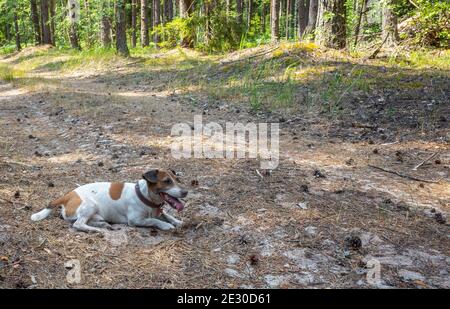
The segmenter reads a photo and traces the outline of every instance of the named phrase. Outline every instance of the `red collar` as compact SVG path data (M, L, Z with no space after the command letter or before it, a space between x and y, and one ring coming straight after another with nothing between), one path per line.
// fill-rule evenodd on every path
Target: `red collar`
M164 202L161 204L156 204L147 199L142 193L139 186L139 183L137 183L135 187L135 190L136 194L141 202L150 207L153 208L161 209L164 204Z

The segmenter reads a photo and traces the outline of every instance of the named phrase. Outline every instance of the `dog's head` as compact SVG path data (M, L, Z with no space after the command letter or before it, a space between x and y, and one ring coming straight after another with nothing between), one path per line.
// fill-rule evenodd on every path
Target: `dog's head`
M159 169L152 169L143 174L143 178L147 181L148 190L160 196L160 198L168 203L172 207L178 211L184 210L184 204L178 198L185 198L189 192L180 184L179 180L173 171L169 170Z

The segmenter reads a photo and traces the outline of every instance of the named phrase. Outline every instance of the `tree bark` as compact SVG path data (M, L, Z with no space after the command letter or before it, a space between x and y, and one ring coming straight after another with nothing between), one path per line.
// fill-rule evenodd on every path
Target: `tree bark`
M101 20L101 39L103 48L110 48L111 46L111 19L109 13L109 7L108 2L104 1L106 2L102 2L102 10L101 15L102 13Z
M309 5L310 1L308 0L299 0L297 5L298 25L298 35L299 39L302 38L306 31L306 28L308 24L309 16Z
M179 3L179 7L180 17L183 18L188 18L191 14L193 10L193 0L180 0ZM181 46L185 47L192 47L193 45L193 38L189 36L182 38Z
M346 45L346 30L345 7L345 0L329 0L321 2L320 27L320 35L316 37L318 43L326 47L337 49L343 49Z
M69 40L72 48L74 49L81 50L81 47L79 43L77 24L77 18L75 10L76 6L73 0L68 2L69 8L69 13L68 11L70 23L69 32Z
M125 4L125 0L116 0L115 5L116 32L116 49L119 54L123 56L128 57L129 55L129 51L127 43L126 30L126 19Z
M285 38L288 40L290 37L290 23L292 16L291 6L292 0L286 0L286 6L285 13L286 11L285 20Z
M364 13L366 9L368 0L361 0L362 2L359 7L358 16L357 22L355 28L355 37L354 46L358 46L357 45L359 39L359 35L361 27L362 18ZM355 4L359 1L355 0Z
M49 20L49 0L41 0L41 8L42 28L42 43L45 44L52 44L51 36L51 32Z
M266 21L267 7L265 3L262 4L261 13L261 34L265 34L266 32Z
M179 0L179 5L180 17L182 18L186 18L190 16L193 11L193 0Z
M254 7L253 0L248 0L247 9L247 29L250 29L251 25L251 22L253 15L254 12L253 5Z
M280 0L271 0L271 38L272 42L275 42L279 41L279 18L280 4Z
M173 0L164 0L164 23L168 23L168 22L172 21L173 17Z
M161 21L161 5L160 0L153 0L153 29L160 25ZM159 43L160 39L159 35L155 33L153 37L153 40L155 44Z
M14 19L15 37L16 49L17 51L21 51L22 47L21 46L21 41L19 27L18 21L18 17L16 12L16 8L14 8L13 19Z
M304 32L304 34L309 35L314 34L316 28L318 12L318 6L319 0L309 0L308 17L308 22Z
M56 40L55 42L56 34L56 28L55 24L56 14L56 1L54 0L50 0L50 28L52 45L55 46L56 46Z
M132 36L132 47L135 48L137 43L137 0L132 0L131 3L131 18Z
M30 0L31 12L31 17L33 25L34 32L35 42L36 45L40 45L42 43L41 38L41 34L39 16L38 11L37 4L36 0Z
M243 28L243 9L244 5L243 4L243 0L236 0L236 9L237 19L236 21L239 27Z
M141 43L142 47L150 46L149 45L149 28L148 7L148 0L141 0Z
M398 31L397 26L397 17L393 10L393 5L396 4L396 0L386 0L384 3L382 13L382 37L385 38L387 37L385 44L389 46L396 45L399 39Z

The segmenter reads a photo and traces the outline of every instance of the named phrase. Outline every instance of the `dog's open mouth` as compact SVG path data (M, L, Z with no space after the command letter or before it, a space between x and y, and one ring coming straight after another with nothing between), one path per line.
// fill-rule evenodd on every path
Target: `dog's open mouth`
M167 202L170 206L178 211L178 212L183 210L184 209L184 205L179 199L168 194L163 192L161 192L160 195L163 200Z

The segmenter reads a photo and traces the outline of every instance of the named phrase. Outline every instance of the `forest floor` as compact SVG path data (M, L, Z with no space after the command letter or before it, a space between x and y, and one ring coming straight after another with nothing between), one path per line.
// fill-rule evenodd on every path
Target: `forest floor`
M450 209L449 148L450 94L449 53L436 52L423 58L410 56L372 60L324 50L309 44L286 44L277 48L270 46L247 50L224 56L207 56L184 50L139 55L127 60L115 57L54 51L44 48L28 48L20 53L2 57L0 64L0 218L0 288L77 288L100 287L129 288L352 288L450 288L450 231L447 219ZM182 228L169 232L127 227L101 235L74 231L57 213L38 223L31 223L30 215L46 206L49 201L82 184L99 181L137 181L148 167L173 168L190 190L185 211L176 215L186 222ZM173 159L170 149L172 125L181 122L192 123L195 115L203 115L203 122L280 122L280 162L278 168L268 172L260 169L260 161L252 159ZM77 284L67 280L68 269L64 264L75 259L81 262L81 281ZM368 281L365 277L378 262L380 266L380 280Z

